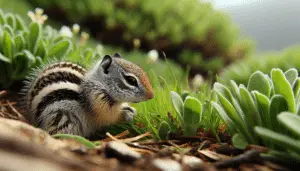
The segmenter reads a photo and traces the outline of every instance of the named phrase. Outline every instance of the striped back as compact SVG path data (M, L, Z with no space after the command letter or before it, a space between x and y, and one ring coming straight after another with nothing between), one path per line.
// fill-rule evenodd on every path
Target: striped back
M30 87L28 91L26 100L27 106L30 110L31 118L38 118L43 111L48 105L58 101L65 100L79 100L79 85L81 82L86 71L85 69L78 65L70 62L61 62L50 65L41 71L36 75L36 79L32 81Z

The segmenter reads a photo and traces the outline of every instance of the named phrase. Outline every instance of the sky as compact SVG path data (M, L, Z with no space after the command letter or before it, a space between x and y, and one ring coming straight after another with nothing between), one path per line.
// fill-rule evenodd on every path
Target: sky
M295 45L300 45L300 33L299 35L300 25L299 19L300 13L300 0L201 0L199 1L211 2L215 9L223 11L231 16L232 20L240 27L241 34L253 38L256 42L256 48L258 52L272 51L276 50L282 50L285 48Z
M224 8L237 6L251 4L256 3L263 0L204 0L208 2L212 2L214 4L215 8L219 8L220 9Z

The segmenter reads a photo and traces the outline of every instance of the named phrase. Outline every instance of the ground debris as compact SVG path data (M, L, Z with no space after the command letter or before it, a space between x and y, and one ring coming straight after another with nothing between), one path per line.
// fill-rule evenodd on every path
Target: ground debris
M169 135L170 140L162 140L148 139L152 136L149 132L133 137L129 137L130 133L128 130L116 135L106 134L107 136L100 140L96 139L99 144L94 148L88 148L76 140L68 139L55 139L46 132L27 124L22 114L23 112L15 97L10 97L11 93L4 91L0 91L0 170L33 170L58 171L81 170L85 171L102 170L119 170L130 171L149 170L202 171L233 170L260 170L265 171L280 170L284 171L288 170L280 165L260 157L260 153L267 152L267 148L255 145L250 145L244 150L240 150L233 147L230 143L230 138L227 134L222 133L223 137L220 144L210 133L201 132L196 136L184 136L173 134Z
M109 158L117 158L121 161L130 162L132 162L136 160L141 158L142 157L141 154L135 151L128 146L124 143L119 141L110 141L112 142L108 142L105 146L105 156Z

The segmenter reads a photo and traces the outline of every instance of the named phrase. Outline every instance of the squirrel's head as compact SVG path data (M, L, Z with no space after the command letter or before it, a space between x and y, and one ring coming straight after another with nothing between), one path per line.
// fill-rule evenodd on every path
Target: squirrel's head
M147 75L140 67L133 63L121 58L120 54L116 53L113 57L106 55L103 57L102 61L97 64L92 74L92 81L97 84L98 83L105 87L109 96L111 96L115 101L122 102L138 102L143 101L154 98L154 92Z

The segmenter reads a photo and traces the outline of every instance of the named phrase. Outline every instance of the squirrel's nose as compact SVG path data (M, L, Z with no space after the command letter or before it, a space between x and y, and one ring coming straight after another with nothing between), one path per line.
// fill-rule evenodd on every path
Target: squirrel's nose
M147 99L153 99L154 98L154 94L153 90L148 90L150 91L147 91L146 95Z

